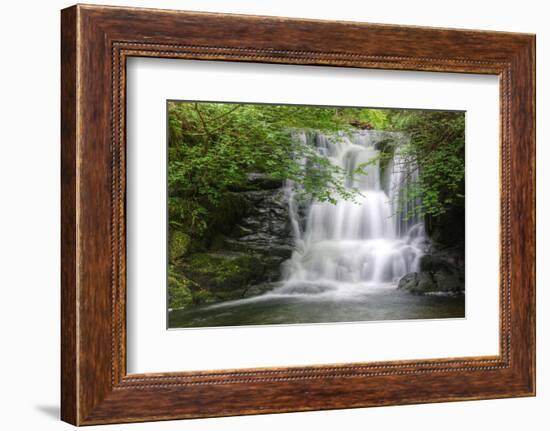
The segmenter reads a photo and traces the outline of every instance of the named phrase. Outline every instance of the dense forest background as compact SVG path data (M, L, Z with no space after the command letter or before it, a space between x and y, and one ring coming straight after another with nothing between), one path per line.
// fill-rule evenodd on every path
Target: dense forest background
M464 254L465 116L463 112L386 109L185 102L168 102L169 138L168 159L169 261L168 272L169 308L175 309L208 302L235 298L235 286L254 284L262 277L255 272L265 263L255 261L253 256L225 259L211 253L223 248L224 240L235 228L235 223L244 216L250 203L241 199L241 191L268 187L279 187L286 179L301 184L302 199L330 202L340 199L353 200L357 191L343 186L349 174L332 164L312 147L292 138L292 130L316 130L327 134L350 133L359 129L369 129L404 132L411 138L400 151L404 163L414 163L420 174L404 198L416 202L413 212L423 214L428 234L441 249L453 249L457 255ZM396 149L389 143L380 147L376 162L383 165ZM366 166L359 166L352 175L361 173ZM303 169L304 160L309 169Z

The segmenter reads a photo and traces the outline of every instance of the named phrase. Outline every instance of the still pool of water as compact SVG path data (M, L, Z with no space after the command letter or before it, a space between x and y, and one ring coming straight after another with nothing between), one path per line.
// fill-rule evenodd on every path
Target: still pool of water
M426 295L422 296L413 295L396 289L395 285L349 284L331 284L298 283L273 289L271 292L255 297L180 310L169 311L168 328L207 327L252 325L376 321L391 320L459 318L465 317L465 305L464 296L455 297Z

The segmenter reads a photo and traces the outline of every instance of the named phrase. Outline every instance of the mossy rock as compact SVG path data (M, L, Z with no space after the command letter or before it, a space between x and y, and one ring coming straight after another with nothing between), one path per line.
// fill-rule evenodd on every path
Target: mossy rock
M191 240L190 236L182 231L172 228L169 243L169 258L171 262L185 255L188 251Z
M400 279L398 284L398 288L409 292L413 294L421 294L438 291L438 286L436 280L433 279L429 273L423 272L414 272L406 275Z
M459 272L452 272L445 269L439 270L432 273L428 272L422 272L409 273L400 279L398 285L398 289L404 290L414 294L420 295L433 293L454 294L459 294L464 292L464 281Z
M168 279L168 309L178 309L185 308L194 303L192 289L195 287L193 282L181 275L177 275L169 272Z
M196 253L186 257L178 264L177 270L194 283L191 289L193 297L193 303L198 304L241 298L246 292L248 287L261 281L265 272L265 267L260 258L252 255L238 254Z

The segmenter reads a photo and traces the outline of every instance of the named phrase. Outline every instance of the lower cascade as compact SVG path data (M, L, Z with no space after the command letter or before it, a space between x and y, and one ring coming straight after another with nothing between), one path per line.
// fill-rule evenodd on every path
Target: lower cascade
M405 200L407 187L418 178L418 170L409 164L403 164L399 149L406 141L407 137L400 133L369 130L362 130L353 133L328 136L318 132L296 132L293 138L315 147L317 151L350 176L345 187L359 191L353 199L338 199L335 203L313 201L305 204L298 199L298 186L289 180L286 185L294 244L292 256L285 264L283 273L284 289L294 285L347 283L378 284L395 283L406 274L418 271L419 261L427 246L423 217L414 213L415 203ZM379 146L389 142L393 145L394 150L392 159L383 163L378 160ZM352 172L362 166L364 174L351 176Z

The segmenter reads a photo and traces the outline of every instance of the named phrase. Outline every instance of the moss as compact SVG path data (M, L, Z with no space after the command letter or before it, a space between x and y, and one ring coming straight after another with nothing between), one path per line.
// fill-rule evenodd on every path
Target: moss
M193 295L191 289L194 283L183 276L174 274L169 271L168 280L168 305L169 309L179 309L187 307L193 303Z
M249 255L230 254L230 255L211 253L195 253L182 260L177 266L177 272L185 274L185 278L192 280L193 284L190 288L194 304L199 304L241 298L251 284L260 282L265 272L265 266L258 257Z
M210 253L198 253L189 257L186 261L185 266L189 273L201 274L209 277L217 284L228 283L232 285L236 283L243 282L263 273L263 266L259 258L249 255L226 255Z
M200 289L202 290L195 291L193 294L193 304L195 305L199 305L211 302L214 302L216 298L209 292L204 289Z
M169 250L169 257L170 261L174 261L178 258L184 256L188 251L191 240L190 236L182 231L171 227L170 233Z

